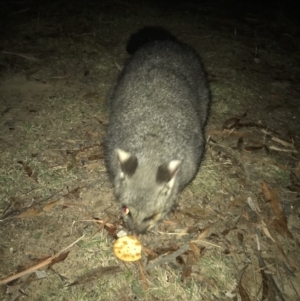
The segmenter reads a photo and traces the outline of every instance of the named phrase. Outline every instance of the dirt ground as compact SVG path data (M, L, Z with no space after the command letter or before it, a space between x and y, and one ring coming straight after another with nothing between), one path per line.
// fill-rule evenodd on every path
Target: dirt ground
M260 2L226 1L147 1L141 2L130 0L100 1L24 1L1 1L0 62L0 278L0 300L83 300L242 300L300 300L300 198L300 69L298 6L281 1L264 6ZM118 231L125 228L120 218L121 212L114 198L103 160L103 144L107 124L106 99L128 55L125 50L128 36L145 25L159 25L165 27L181 40L194 47L200 55L207 70L212 96L212 104L206 134L207 139L206 154L199 172L194 180L180 195L177 207L159 226L138 238L144 246L140 262L126 263L115 258L112 247ZM7 278L23 271L16 279Z

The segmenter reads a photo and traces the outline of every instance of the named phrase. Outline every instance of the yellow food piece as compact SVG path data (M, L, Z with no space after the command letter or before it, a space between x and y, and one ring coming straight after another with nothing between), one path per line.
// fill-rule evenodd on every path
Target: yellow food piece
M140 259L141 258L141 254L142 246L141 244L136 237L132 236L123 236L115 241L113 248L115 256L120 259L124 261L136 261Z

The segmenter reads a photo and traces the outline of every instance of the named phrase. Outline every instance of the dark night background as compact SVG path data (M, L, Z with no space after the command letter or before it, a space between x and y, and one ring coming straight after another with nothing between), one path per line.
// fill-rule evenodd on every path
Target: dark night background
M299 301L300 265L300 121L300 1L213 1L139 1L135 0L91 1L69 1L1 0L0 5L0 280L27 268L72 245L66 258L47 269L43 267L42 279L34 273L7 285L0 285L0 300L74 301L125 300L219 300L226 301L273 300ZM114 257L112 247L118 231L124 228L120 218L120 209L115 201L104 163L103 146L107 124L107 102L111 89L127 59L126 44L130 34L147 25L158 25L170 30L178 39L192 46L203 60L212 94L212 104L206 131L207 142L204 160L194 181L180 194L178 208L156 230L138 238L144 246L143 269L133 263L125 264ZM177 258L165 257L182 248L186 248ZM153 268L148 268L157 258L162 261Z

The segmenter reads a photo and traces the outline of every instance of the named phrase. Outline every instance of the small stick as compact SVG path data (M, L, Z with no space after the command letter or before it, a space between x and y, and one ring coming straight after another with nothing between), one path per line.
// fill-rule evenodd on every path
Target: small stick
M45 260L23 271L9 277L0 281L0 285L3 285L8 283L23 276L33 272L39 269L52 263L52 261L60 256L65 251L70 248L74 245L84 237L84 235L82 236L74 242L59 252Z
M291 150L287 149L280 148L273 146L271 146L268 148L276 151L286 152L293 153L298 153L298 152L297 150L289 149Z
M163 255L152 261L146 266L145 271L148 271L152 269L156 266L160 264L169 262L175 260L176 258L177 257L188 250L189 250L190 246L189 243L187 243L174 252L170 254L165 256Z
M2 53L7 54L9 54L21 57L29 60L36 61L36 62L41 61L41 60L34 57L30 55L20 53L16 53L2 50Z

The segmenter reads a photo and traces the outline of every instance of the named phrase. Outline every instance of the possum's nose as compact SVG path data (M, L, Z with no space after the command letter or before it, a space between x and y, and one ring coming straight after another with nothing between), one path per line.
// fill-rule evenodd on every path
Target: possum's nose
M145 225L136 223L131 223L133 224L129 225L128 226L133 235L144 234L146 233L149 227L149 225Z
M133 235L145 234L147 232L148 228L148 227L144 228L135 228L132 230L131 231Z

